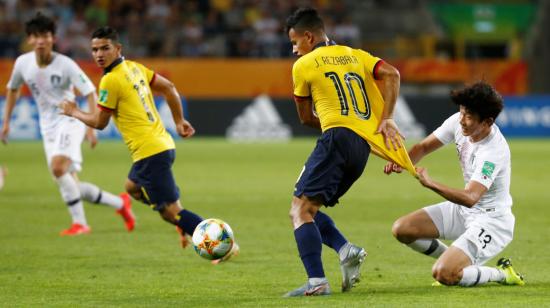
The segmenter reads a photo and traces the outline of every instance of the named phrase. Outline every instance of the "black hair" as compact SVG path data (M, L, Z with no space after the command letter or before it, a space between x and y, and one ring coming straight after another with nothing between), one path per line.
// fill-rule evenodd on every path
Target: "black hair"
M503 108L503 100L500 94L489 84L484 81L478 81L471 85L467 86L462 89L451 91L451 100L457 105L465 107L468 112L478 115L481 121L491 118L495 121Z
M118 42L119 38L118 32L114 29L108 26L103 26L94 31L92 35L92 39L96 38L103 39L109 39L114 42Z
M28 36L35 34L42 34L50 32L53 35L55 35L56 29L56 25L54 20L44 15L40 12L37 12L36 15L25 23L25 31Z
M298 8L293 14L288 17L286 21L285 31L288 35L289 30L293 28L296 31L313 31L311 32L320 31L324 31L324 23L316 10L312 8Z

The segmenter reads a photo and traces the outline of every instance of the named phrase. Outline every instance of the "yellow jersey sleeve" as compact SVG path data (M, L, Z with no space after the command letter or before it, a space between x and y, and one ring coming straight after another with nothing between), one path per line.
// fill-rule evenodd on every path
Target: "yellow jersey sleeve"
M118 104L120 87L119 83L116 78L113 78L113 75L110 73L102 77L100 82L99 89L99 98L98 105L112 110L116 110Z
M292 71L293 81L294 91L293 89L294 95L294 96L303 97L307 97L311 96L309 85L306 80L305 77L304 73L302 71L302 67L301 63L303 63L299 60L294 63Z
M154 80L155 76L155 72L146 67L140 63L134 62L139 69L143 72L147 79L148 84L151 84Z
M363 50L359 50L362 56L362 60L365 66L367 74L368 73L374 77L374 79L378 79L377 72L378 67L382 62L383 64L383 60L377 57L373 56L369 53Z

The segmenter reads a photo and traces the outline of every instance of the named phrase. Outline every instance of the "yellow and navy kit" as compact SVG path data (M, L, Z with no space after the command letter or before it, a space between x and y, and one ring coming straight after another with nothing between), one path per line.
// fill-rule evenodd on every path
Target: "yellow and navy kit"
M139 63L119 58L105 69L105 73L100 82L99 89L99 101L98 106L103 109L107 109L113 112L113 119L131 153L132 158L134 162L138 161L164 151L175 148L174 141L163 125L155 105L150 85L154 81L155 73Z
M292 71L294 86L294 96L299 97L310 97L313 103L314 109L320 121L323 133L331 128L340 127L348 128L370 143L372 151L383 158L397 163L414 173L414 169L404 147L396 151L387 149L382 134L375 134L381 119L384 107L384 99L375 82L378 68L384 61L374 56L365 51L331 43L317 45L314 50L301 57L294 63Z

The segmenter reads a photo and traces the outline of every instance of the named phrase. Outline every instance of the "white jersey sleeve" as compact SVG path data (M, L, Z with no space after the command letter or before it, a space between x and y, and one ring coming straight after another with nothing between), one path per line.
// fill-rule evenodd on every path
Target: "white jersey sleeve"
M459 117L461 113L457 112L444 121L441 126L436 129L433 133L438 140L445 144L455 141L455 134L457 126L459 122Z
M22 71L22 57L18 57L16 61L15 62L10 78L7 84L7 88L10 89L15 90L19 89L24 82Z
M475 181L480 183L489 189L503 168L507 167L508 163L506 158L504 154L492 152L484 151L482 153L478 153L474 163L472 177L471 175L470 181Z
M95 87L88 77L78 65L78 64L71 59L67 57L66 60L67 66L66 64L67 74L68 78L69 76L70 81L78 90L83 97L95 91Z

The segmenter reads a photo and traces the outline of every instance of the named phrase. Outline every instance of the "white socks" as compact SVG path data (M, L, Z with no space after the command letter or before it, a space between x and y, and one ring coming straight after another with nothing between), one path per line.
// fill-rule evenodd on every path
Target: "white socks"
M106 191L102 191L99 187L91 183L85 182L80 182L79 186L81 194L83 199L89 202L97 204L103 204L114 208L118 210L122 208L123 202L122 198Z
M69 212L72 218L73 223L77 223L86 226L87 224L84 211L80 190L76 181L70 173L66 173L63 175L55 179L57 183L63 200L64 200L68 207Z
M484 284L488 282L499 282L504 280L505 276L503 272L496 268L483 266L478 266L472 265L463 269L463 273L462 278L458 283L460 286L467 287Z
M484 284L488 282L499 282L505 280L505 275L501 270L492 267L472 265L464 268L462 278L458 283L460 286L467 287ZM445 251L448 247L442 242L436 239L419 239L407 245L414 250L435 258L439 258Z
M101 190L100 188L93 184L85 182L78 183L70 173L67 173L55 179L60 190L62 198L66 203L73 222L83 225L87 225L82 199L94 203L107 205L118 210L123 207L123 202L122 198L111 193Z
M414 250L427 255L436 259L443 254L448 247L442 242L436 239L419 239L406 245Z

